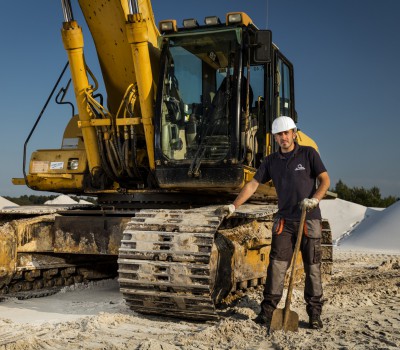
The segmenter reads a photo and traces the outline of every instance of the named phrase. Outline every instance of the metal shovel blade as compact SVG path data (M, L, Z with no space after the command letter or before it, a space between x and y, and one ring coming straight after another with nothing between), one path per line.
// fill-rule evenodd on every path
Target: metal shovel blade
M271 320L270 330L273 331L282 330L282 328L285 332L289 331L298 332L299 317L297 313L291 310L288 311L287 315L287 319L285 322L284 319L285 309L275 309Z

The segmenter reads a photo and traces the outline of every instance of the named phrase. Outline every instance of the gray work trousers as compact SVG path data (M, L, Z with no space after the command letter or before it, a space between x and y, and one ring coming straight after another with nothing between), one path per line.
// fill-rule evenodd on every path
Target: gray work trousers
M277 218L274 222L269 266L268 266L266 283L263 294L264 298L261 304L262 309L265 313L269 313L276 308L283 295L285 274L290 265L297 236L299 225L299 221L291 221ZM321 220L306 220L302 241L300 247L304 265L305 275L305 282L304 297L307 305L306 308L308 315L316 314L320 315L322 311L322 307L323 303L322 298L323 294L321 276L321 235L322 231L321 226Z

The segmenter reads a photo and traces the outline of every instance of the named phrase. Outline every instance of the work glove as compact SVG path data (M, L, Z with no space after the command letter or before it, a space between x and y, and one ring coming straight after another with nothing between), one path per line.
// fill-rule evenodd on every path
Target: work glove
M233 204L228 204L230 205L225 205L220 207L216 209L215 214L217 215L226 216L226 218L229 218L234 213L236 208L235 207Z
M304 210L309 211L317 207L319 202L320 201L316 198L304 198L300 203L300 208L302 209L306 209Z

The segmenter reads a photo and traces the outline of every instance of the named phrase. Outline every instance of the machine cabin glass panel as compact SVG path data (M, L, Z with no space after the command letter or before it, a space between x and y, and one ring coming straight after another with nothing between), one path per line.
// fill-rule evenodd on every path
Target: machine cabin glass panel
M279 93L279 97L277 98L276 105L277 109L276 110L277 114L276 117L283 116L288 116L293 118L292 112L293 108L292 93L292 85L291 83L292 79L291 70L289 66L284 61L281 57L278 57L277 65L276 70L276 89Z
M220 161L226 158L230 150L230 141L233 116L232 101L236 98L233 90L232 77L237 75L235 68L235 56L240 54L240 46L236 29L211 33L207 32L185 36L178 36L169 38L169 50L167 54L167 64L164 77L161 113L161 147L163 155L170 160L180 162L190 161L200 158L203 163Z
M253 65L249 67L244 66L243 71L243 75L241 105L242 114L241 121L241 149L243 150L244 164L257 168L263 158L266 154L266 146L265 142L266 132L266 124L267 124L265 112L265 65ZM247 101L249 109L247 111ZM248 95L248 100L245 99Z

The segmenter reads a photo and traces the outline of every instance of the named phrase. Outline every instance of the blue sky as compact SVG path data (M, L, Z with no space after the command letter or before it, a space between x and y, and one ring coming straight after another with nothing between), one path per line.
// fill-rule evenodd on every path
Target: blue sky
M226 13L232 11L246 11L260 29L272 29L274 42L294 65L296 107L299 118L298 126L316 141L331 178L333 185L341 178L348 186L379 187L383 196L393 195L400 197L400 158L398 148L398 136L400 129L400 113L397 104L400 100L400 67L398 63L400 55L400 0L254 0L250 1L226 0L179 1L153 0L153 8L157 22L162 19L176 18L179 26L185 18L197 18L202 24L204 16L217 15L223 20ZM23 144L67 59L60 37L60 28L63 20L60 1L50 0L35 1L3 2L0 14L1 31L0 78L1 123L0 152L0 195L14 196L34 193L25 187L12 186L11 177L22 177L22 158ZM28 147L28 159L31 152L40 148L59 148L63 131L71 111L66 107L60 108L52 105L44 115ZM72 0L75 17L84 28L85 42L85 53L88 65L98 73L98 64L88 31L85 27L75 0Z

